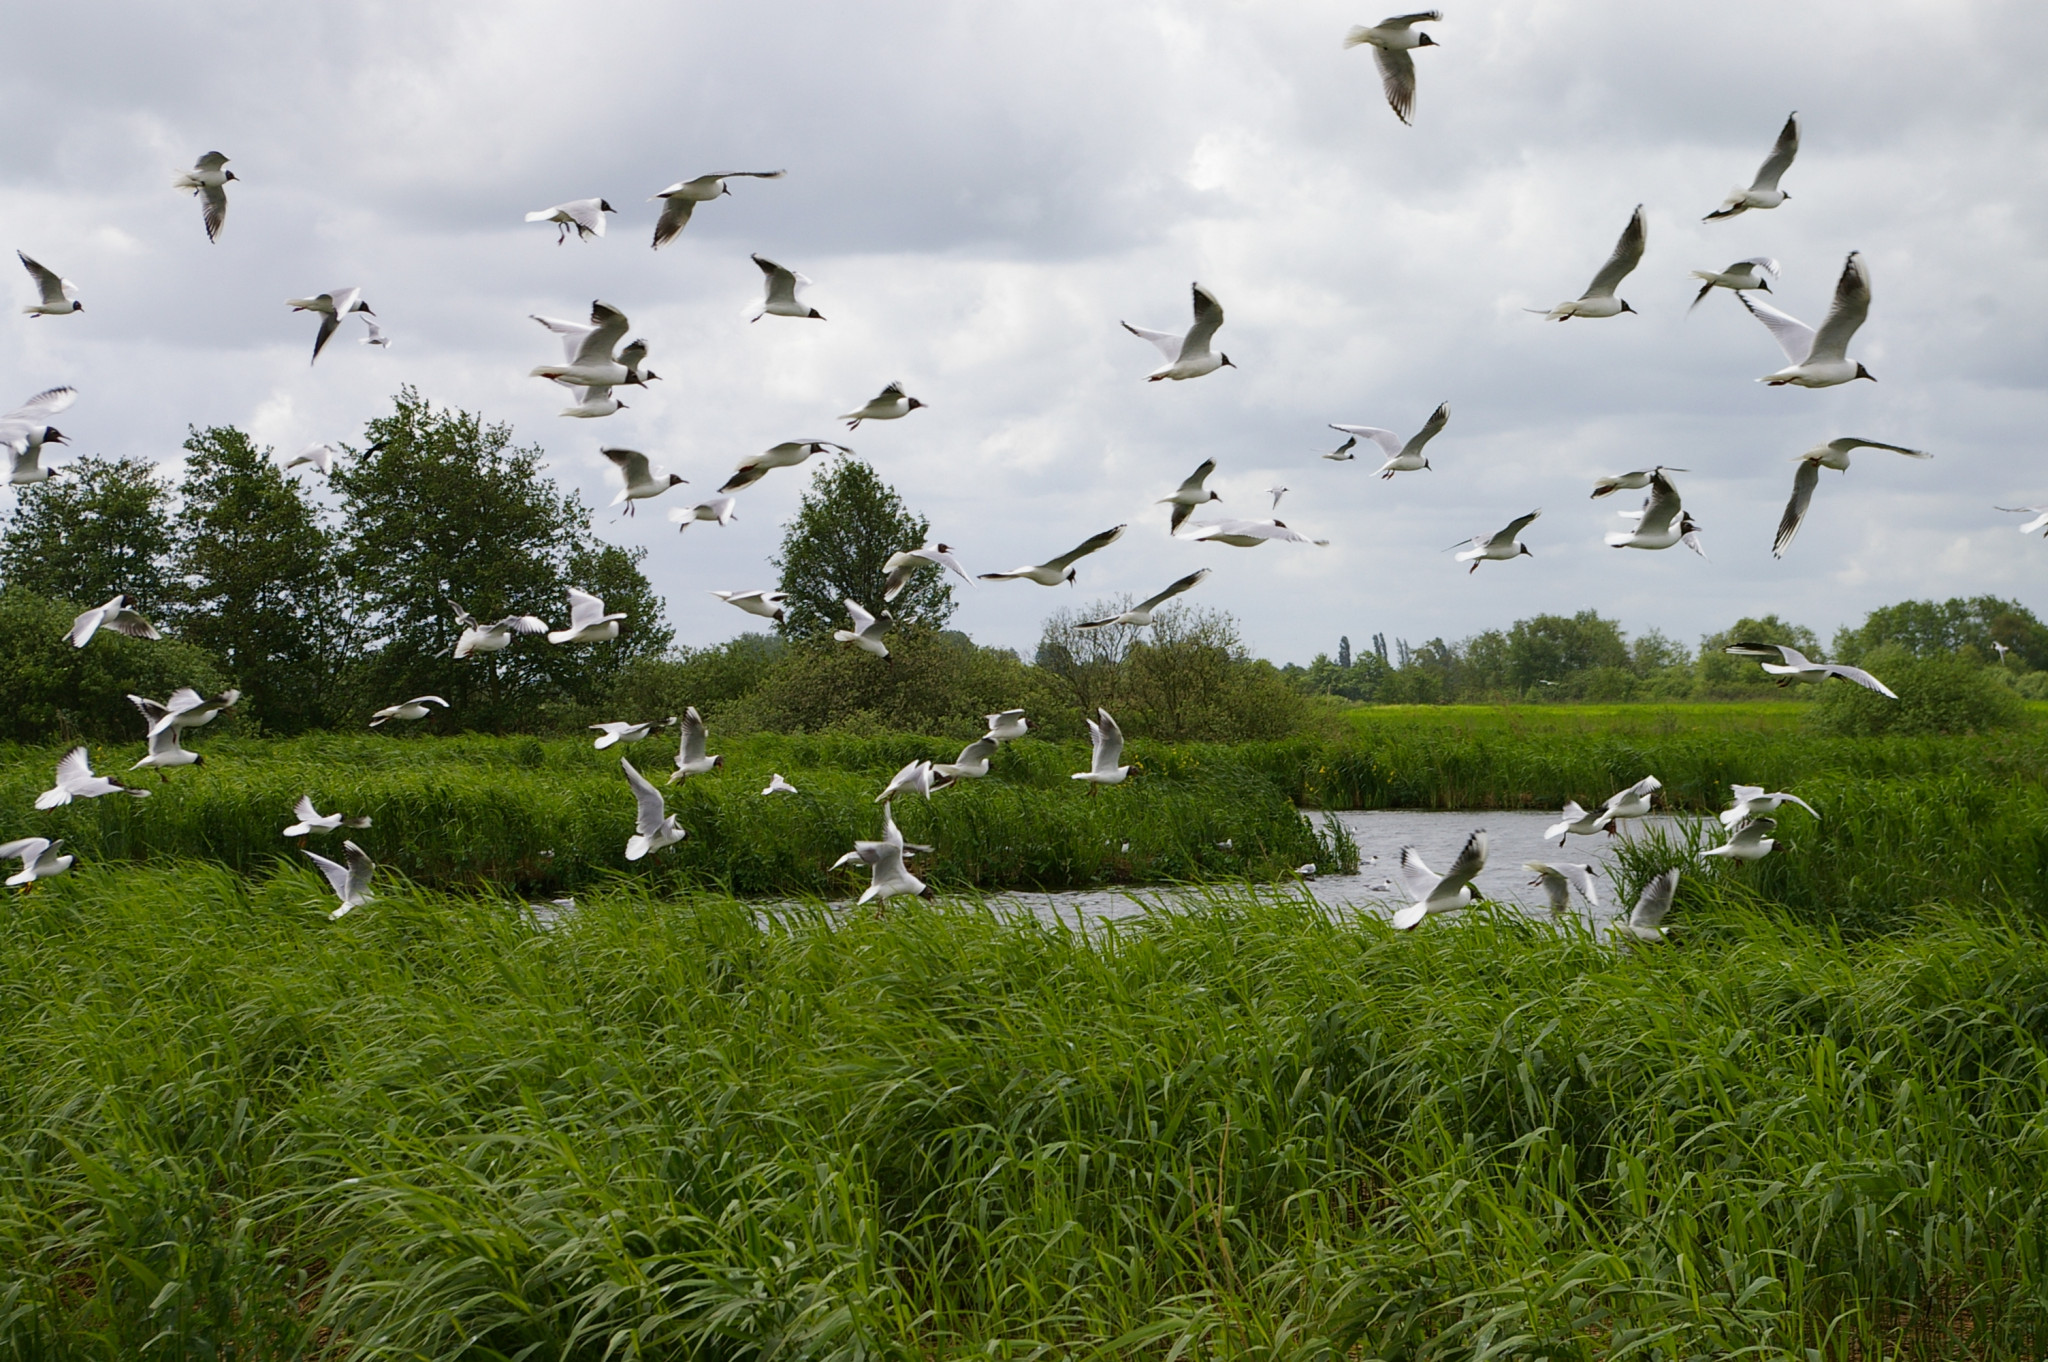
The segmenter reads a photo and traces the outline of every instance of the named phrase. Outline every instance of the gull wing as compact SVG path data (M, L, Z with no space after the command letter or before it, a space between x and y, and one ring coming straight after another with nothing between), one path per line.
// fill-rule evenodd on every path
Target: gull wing
M600 449L599 453L608 458L620 471L628 487L645 482L651 477L648 457L640 451L623 448L607 447Z
M1767 271L1773 278L1781 278L1781 265L1777 259L1769 257L1750 257L1736 262L1730 266L1728 272L1732 273L1736 268L1742 265L1752 265Z
M215 241L223 226L227 207L227 199L224 185L203 184L197 188L202 201L203 223L209 241Z
M1498 541L1512 542L1524 529L1543 513L1540 508L1512 521L1493 538Z
M1425 900L1443 878L1427 867L1413 847L1403 847L1398 864L1398 871L1407 887L1411 901L1419 903Z
M1485 829L1474 830L1448 870L1428 896L1432 899L1455 896L1457 890L1468 885L1485 866L1488 842Z
M156 724L170 713L165 705L149 698L131 693L127 697L140 711L150 732L154 732Z
M54 844L47 838L31 837L0 844L0 859L20 859L25 869L32 865Z
M547 622L533 615L510 615L492 623L492 628L508 628L520 634L538 634L547 632L549 628Z
M1761 165L1751 186L1752 190L1770 191L1777 189L1782 174L1789 168L1799 148L1799 132L1796 111L1788 117L1771 151Z
M605 614L603 599L570 586L565 590L570 608L570 627L572 631L600 622Z
M1448 402L1443 402L1436 408L1421 430L1405 444L1401 452L1419 454L1425 445L1446 427L1449 417Z
M1659 532L1669 527L1682 511L1680 495L1674 484L1659 473L1652 476L1650 487L1638 525L1639 533Z
M858 635L868 634L875 627L876 617L851 598L847 598L842 602L848 610L853 627L852 632Z
M302 795L294 807L294 815L300 822L311 823L321 817L310 795Z
M1204 480L1215 471L1216 464L1214 459L1205 459L1193 473L1180 484L1176 491L1176 497L1202 493Z
M89 764L88 749L84 746L79 746L70 750L59 762L56 768L56 786L61 789L74 790L80 785L95 778Z
M779 301L794 304L797 277L793 271L755 253L751 257L764 274L767 300L771 302Z
M336 895L345 900L349 897L351 872L350 868L309 850L304 850L304 854L318 867Z
M1582 298L1610 297L1618 285L1640 262L1646 243L1646 224L1643 207L1639 204L1619 238L1612 254L1596 275Z
M1096 534L1066 553L1047 561L1042 567L1062 569L1070 566L1079 559L1101 550L1121 537L1127 526L1120 525Z
M1415 91L1415 72L1411 54L1405 49L1393 49L1374 45L1374 56L1382 81L1384 94L1390 107L1404 125L1410 124Z
M361 848L351 841L344 841L343 847L346 854L347 876L346 898L360 900L366 897L369 884L375 870L375 865Z
M1810 358L1818 362L1844 359L1849 341L1866 319L1871 297L1869 274L1860 252L1851 252L1847 258L1829 311L1813 339Z
M1443 15L1438 11L1426 11L1391 17L1380 21L1375 27L1382 29L1405 29L1418 22L1429 21L1441 21Z
M1224 311L1214 296L1196 282L1192 287L1194 321L1175 358L1188 358L1208 354L1212 337L1224 322Z
M569 359L572 364L578 366L612 363L614 351L629 329L629 320L624 313L600 301L593 301L590 328L580 337L576 351Z
M1877 693L1896 700L1898 696L1876 677L1863 669L1841 664L1828 664L1820 668L1828 675L1851 681Z
M50 305L61 304L70 300L71 290L60 276L18 250L16 254L36 284L42 303Z
M956 759L954 766L977 765L991 758L998 749L998 742L991 737L983 736L963 748Z
M708 731L700 714L693 705L687 709L680 723L679 765L684 761L696 762L704 758Z
M1930 459L1934 456L1927 452L1882 442L1855 437L1841 437L1828 442L1828 448L1843 453L1848 453L1858 448L1873 448L1896 452L1909 457L1920 459Z
M1178 579L1162 591L1142 602L1136 609L1140 611L1149 611L1168 599L1188 591L1203 580L1212 570L1205 568Z
M531 318L562 338L565 362L574 363L583 341L594 329L591 325L562 319L546 317L536 314L529 314Z
M629 784L633 790L637 804L636 833L643 837L652 837L660 832L667 819L665 802L659 790L647 781L627 758L621 757L620 764Z
M0 424L11 424L21 421L37 422L66 410L74 403L78 395L77 390L69 386L60 386L47 389L31 397L19 407L0 416Z
M1087 720L1093 749L1091 766L1095 773L1113 772L1121 763L1124 738L1116 722L1106 710L1098 708L1099 721Z
M1398 456L1404 448L1404 440L1393 431L1361 425L1348 425L1331 423L1330 428L1351 436L1368 438L1376 443L1389 456Z
M677 236L690 221L696 201L680 194L672 194L664 199L664 205L653 232L652 249L659 249Z
M1814 351L1816 334L1813 328L1770 305L1753 301L1746 292L1737 292L1738 300L1760 321L1768 328L1791 363L1798 364L1805 363Z
M1813 493L1818 484L1820 467L1817 461L1801 459L1797 468L1792 493L1783 513L1772 546L1773 556L1781 558L1795 537L1807 513Z
M1808 665L1807 659L1797 651L1785 645L1751 642L1738 642L1725 646L1723 651L1731 655L1774 659L1778 662L1795 667L1802 667Z
M1644 887L1630 916L1630 926L1653 929L1659 927L1671 908L1681 873L1679 869L1673 868L1658 875Z
M1154 344L1170 362L1179 359L1184 345L1184 335L1177 333L1168 333L1135 326L1127 322L1120 322L1126 330Z

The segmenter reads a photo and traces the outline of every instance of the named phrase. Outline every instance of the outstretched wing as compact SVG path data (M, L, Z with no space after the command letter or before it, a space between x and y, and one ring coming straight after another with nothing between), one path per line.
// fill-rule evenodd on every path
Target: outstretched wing
M1413 847L1403 847L1398 864L1398 871L1407 889L1411 901L1419 903L1426 899L1442 878L1427 867Z
M52 305L60 304L67 301L65 282L55 273L18 250L16 254L36 284L42 303Z
M1136 609L1146 612L1156 607L1161 603L1191 589L1209 575L1212 570L1204 568L1178 579L1162 591L1142 602Z
M320 869L333 891L339 897L348 898L350 871L348 866L343 865L309 850L303 852Z
M1115 770L1121 763L1124 738L1116 722L1105 709L1097 709L1100 722L1088 720L1093 749L1092 767L1097 773Z
M1811 359L1823 361L1844 359L1850 339L1867 317L1871 296L1869 275L1860 252L1851 252L1845 262L1829 312L1812 340Z
M1875 448L1899 453L1906 456L1918 459L1929 459L1934 456L1927 452L1882 442L1855 437L1841 437L1828 442L1828 448L1845 454L1859 448Z
M1415 92L1415 73L1412 58L1407 50L1374 46L1374 55L1382 81L1384 93L1390 107L1404 125L1411 124L1412 110Z
M570 629L575 630L600 621L605 613L603 599L575 588L565 588L570 611Z
M576 353L571 357L571 363L578 366L611 363L615 349L629 329L629 320L623 312L600 301L593 301L591 316L591 329L580 337Z
M1495 538L1511 542L1530 524L1542 514L1541 508L1513 520Z
M1211 340L1224 321L1224 312L1216 298L1196 282L1192 287L1194 321L1176 357L1199 356L1208 352Z
M1646 244L1646 222L1643 207L1639 204L1621 235L1610 257L1593 279L1583 297L1590 298L1611 296L1618 285L1640 262Z
M666 198L653 233L652 248L659 249L677 236L690 221L696 201L682 195L672 195Z
M606 447L598 451L618 468L628 486L646 482L650 475L649 459L640 451L622 448Z
M680 742L679 751L682 761L698 762L704 757L708 731L700 714L693 706L688 708L680 722Z
M1405 448L1414 452L1418 452L1447 426L1449 415L1448 402L1443 402L1434 410L1422 429L1409 441Z
M1807 513L1813 493L1818 483L1820 467L1816 461L1801 459L1797 468L1792 493L1784 511L1773 542L1772 551L1774 557L1782 557L1796 535Z
M1794 364L1804 363L1813 352L1816 334L1812 328L1774 307L1752 300L1746 292L1738 292L1738 300L1760 321L1768 328L1786 356Z
M659 790L649 783L627 758L621 757L620 764L636 799L636 832L642 836L651 837L660 830L667 817L665 803Z
M1639 531L1646 534L1660 531L1670 526L1682 510L1680 495L1674 484L1658 472L1651 478L1650 489L1639 523Z
M1079 559L1099 551L1120 538L1126 528L1124 524L1098 533L1068 552L1048 561L1043 567L1062 569L1069 566Z
M1135 326L1127 322L1120 322L1126 330L1154 344L1169 361L1177 360L1182 352L1184 337L1180 334L1163 332Z
M1789 167L1797 153L1800 144L1796 110L1786 121L1770 153L1761 165L1751 186L1752 190L1769 191L1777 189L1780 178Z
M1674 868L1664 872L1653 879L1644 887L1630 916L1630 925L1639 928L1658 928L1670 910L1681 873L1679 869Z
M77 390L69 386L58 386L39 392L17 408L0 417L0 424L12 424L18 421L31 421L55 415L69 408L75 401L78 395Z
M1206 459L1197 468L1177 489L1176 496L1186 496L1201 493L1205 479L1214 472L1216 464L1214 459Z
M1754 642L1737 642L1725 646L1723 651L1731 655L1769 659L1786 665L1803 666L1808 662L1803 655L1786 645Z
M1439 882L1432 897L1444 894L1454 894L1456 890L1469 884L1485 867L1488 843L1485 829L1474 830L1448 870Z
M849 598L842 601L848 611L852 625L852 632L856 634L865 634L872 630L876 622L876 617L865 609L857 602Z
M1829 675L1848 680L1889 698L1898 699L1898 695L1872 674L1860 668L1838 664L1826 665L1823 670Z
M1400 455L1404 446L1404 440L1393 431L1361 425L1348 425L1331 423L1330 428L1354 437L1362 437L1372 440L1390 457Z

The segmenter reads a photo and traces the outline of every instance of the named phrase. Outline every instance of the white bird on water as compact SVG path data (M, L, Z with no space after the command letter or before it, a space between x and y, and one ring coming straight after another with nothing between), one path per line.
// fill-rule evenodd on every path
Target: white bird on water
M711 522L723 526L733 523L737 516L737 502L735 497L722 496L686 508L680 507L671 509L666 517L669 521L678 525L678 533L686 532L692 522Z
M215 241L224 224L227 207L225 183L239 178L235 173L224 168L230 158L214 150L200 156L191 170L178 172L172 187L190 191L202 200L203 223L209 242Z
M823 320L823 314L800 299L798 293L813 282L806 277L755 253L751 257L764 275L764 302L761 310L748 320L756 322L766 315Z
M1215 471L1215 460L1207 459L1169 496L1155 503L1171 505L1169 534L1177 533L1193 510L1197 507L1213 501L1221 501L1220 495L1204 486L1205 479Z
M856 602L849 598L842 601L849 613L851 628L834 630L833 639L838 642L851 644L886 661L891 655L882 637L894 626L894 618L886 609L877 614L871 614Z
M1212 373L1224 366L1236 367L1226 354L1210 352L1211 340L1224 321L1223 309L1213 295L1196 282L1192 287L1194 320L1186 333L1170 333L1150 330L1121 322L1127 331L1151 342L1159 349L1169 362L1148 376L1148 381L1192 379Z
M1799 145L1799 131L1796 110L1785 122L1771 151L1762 163L1749 187L1732 189L1720 207L1706 215L1702 220L1709 221L1735 216L1752 209L1767 210L1779 206L1791 196L1778 188L1779 181L1796 156Z
M1384 480L1389 479L1397 472L1427 469L1431 466L1425 452L1426 445L1447 426L1449 415L1448 402L1440 404L1417 433L1405 441L1394 431L1362 425L1331 424L1330 428L1350 435L1354 440L1359 437L1370 439L1381 448L1388 459L1374 472Z
M309 445L282 467L286 471L304 465L311 465L321 476L329 476L334 462L343 452L340 447L331 443L321 442Z
M370 817L347 817L339 813L323 814L316 808L311 795L301 795L293 810L297 821L282 830L281 836L302 838L317 833L330 833L340 828L363 829L373 825Z
M149 797L149 790L126 786L114 778L97 775L91 770L87 748L82 745L69 750L57 763L54 787L37 796L34 806L39 810L47 810L69 804L75 799L92 799L115 793L124 793L140 798Z
M1386 18L1374 25L1355 25L1347 32L1343 45L1346 49L1360 45L1372 45L1388 105L1404 125L1410 124L1415 94L1415 70L1410 52L1415 48L1439 45L1428 33L1415 30L1412 26L1418 23L1442 21L1440 11L1428 11Z
M1667 938L1661 925L1671 909L1681 872L1674 867L1655 877L1643 888L1627 920L1618 924L1618 929L1634 940L1651 943L1660 942Z
M1635 530L1611 532L1605 536L1605 543L1610 547L1661 550L1682 542L1702 558L1706 558L1699 534L1699 526L1683 508L1679 493L1674 484L1660 471L1651 477L1650 492L1641 511L1619 513L1625 518L1635 519L1637 523Z
M710 594L748 613L780 623L787 619L784 604L788 598L787 594L779 591L761 590L739 591L712 590Z
M1793 489L1775 536L1772 551L1774 557L1782 557L1799 530L1807 513L1813 493L1818 484L1820 468L1825 467L1845 472L1849 469L1851 451L1860 448L1873 448L1887 450L1917 459L1929 459L1933 456L1926 452L1857 437L1841 437L1815 447L1796 457L1798 462Z
M1198 528L1189 538L1196 542L1213 542L1241 548L1252 548L1271 541L1304 543L1327 547L1328 539L1310 539L1277 520L1224 519L1217 521L1193 521Z
M1643 208L1639 203L1620 237L1609 259L1596 274L1585 292L1578 299L1565 301L1548 310L1526 309L1560 322L1573 318L1605 318L1635 311L1628 303L1614 296L1620 282L1640 264L1646 241L1646 223Z
M414 722L429 716L433 707L448 708L448 702L443 698L433 695L422 695L376 711L368 725L374 729L391 720Z
M675 760L675 769L669 778L669 785L693 776L706 774L723 766L723 755L706 755L707 728L698 710L692 705L686 709L680 730L678 751Z
M108 601L77 616L67 636L74 648L84 648L101 628L105 628L128 636L154 640L162 638L158 630L134 609L133 599L125 594L118 594Z
M1086 719L1091 739L1091 762L1089 771L1071 774L1071 779L1090 783L1094 787L1119 784L1126 779L1132 767L1121 763L1124 738L1114 719L1105 709L1098 708L1099 719Z
M652 247L658 250L676 237L690 221L695 205L732 192L724 182L731 178L781 178L786 171L779 170L771 172L714 172L676 183L652 196L650 201L660 200L664 204L654 229Z
M1593 876L1598 872L1592 865L1579 863L1533 863L1525 863L1523 868L1538 877L1528 882L1532 886L1542 886L1545 891L1548 909L1555 916L1561 916L1569 909L1571 891L1576 889L1590 907L1598 908L1598 890Z
M1722 650L1729 655L1776 659L1761 663L1763 672L1779 678L1777 685L1783 687L1798 682L1821 682L1831 678L1847 680L1892 699L1899 697L1871 673L1853 666L1812 662L1797 650L1787 645L1751 642L1738 642L1727 646Z
M624 854L627 861L636 861L684 840L688 835L676 817L667 812L663 795L632 764L629 759L622 757L620 764L636 799L636 822L634 834L629 838Z
M572 587L566 590L571 619L565 628L548 632L546 636L549 643L557 645L588 644L613 640L619 636L621 622L628 618L625 612L606 613L603 599Z
M1180 578L1159 593L1116 615L1094 620L1077 622L1075 628L1090 629L1116 625L1143 627L1152 624L1155 612L1161 604L1191 589L1209 575L1212 570L1205 568Z
M1774 814L1788 803L1797 805L1818 821L1821 817L1817 810L1795 795L1785 792L1767 792L1761 787L1736 784L1731 786L1733 803L1731 808L1718 814L1719 821L1731 828L1737 824L1758 817Z
M345 317L355 313L375 315L361 296L361 289L356 287L341 287L309 297L286 299L286 306L295 311L309 311L319 314L321 319L309 364L315 362Z
M857 429L863 420L889 420L898 419L927 404L906 394L900 381L892 381L875 397L854 411L841 414L840 419L847 420L849 429Z
M1739 861L1761 860L1780 845L1768 835L1775 830L1776 821L1767 817L1751 818L1731 828L1726 844L1702 852L1701 856L1712 857L1716 856Z
M23 312L32 316L53 315L66 315L84 310L77 298L77 288L70 280L64 279L18 249L17 255L26 270L37 286L39 297L37 302L23 307Z
M515 634L545 634L549 628L544 620L532 615L510 615L488 623L479 622L464 609L451 601L461 633L452 651L453 658L463 659L477 653L501 651L510 646Z
M671 472L655 476L647 456L640 451L617 447L602 447L599 452L610 461L620 473L623 485L610 504L614 506L625 504L625 515L633 516L637 500L655 498L675 486L685 484L689 481Z
M601 734L593 743L594 750L605 750L620 744L638 742L677 722L675 715L662 720L634 723L611 721L587 725L588 729Z
M1778 261L1772 258L1758 256L1735 262L1720 272L1694 270L1690 272L1691 277L1704 281L1692 304L1688 307L1688 316L1716 287L1725 288L1738 293L1747 290L1771 291L1769 283L1763 276L1763 271L1774 277L1780 277L1781 269Z
M0 445L10 456L9 485L20 486L41 483L50 480L51 471L39 465L39 456L43 445L70 443L61 431L48 423L48 418L69 408L76 400L77 390L67 385L43 390L17 408L0 416Z
M341 864L308 850L302 850L318 867L340 901L339 906L328 914L330 920L336 920L371 900L369 885L377 867L354 841L344 841L343 846L346 864Z
M1849 253L1829 310L1818 331L1770 305L1756 302L1746 294L1737 295L1742 304L1768 328L1791 364L1757 380L1771 386L1795 385L1810 388L1834 386L1859 379L1876 380L1860 362L1846 357L1847 346L1867 317L1871 299L1870 277L1860 252Z
M1655 478L1667 473L1690 471L1686 469L1661 466L1646 470L1637 470L1614 476L1596 478L1591 497L1595 499L1608 495L1618 490L1639 490L1650 486Z
M1402 849L1398 868L1412 903L1397 912L1391 921L1396 930L1412 930L1428 916L1457 912L1475 901L1472 881L1485 867L1488 843L1486 830L1480 829L1473 832L1446 873L1439 875L1429 869L1412 846Z
M883 600L891 603L907 585L912 575L923 566L937 566L954 573L972 587L974 580L955 557L951 547L941 542L892 554L884 563L885 580Z
M718 490L723 494L736 492L757 482L773 469L800 465L814 455L829 450L846 456L855 453L850 448L829 441L807 440L781 442L760 454L741 461L734 472Z
M1481 561L1511 561L1520 556L1533 556L1531 550L1519 540L1518 535L1542 513L1540 508L1513 520L1505 527L1491 536L1473 536L1462 549L1457 544L1450 547L1459 549L1454 561L1471 563L1468 574L1475 572Z
M978 574L980 580L1029 580L1044 586L1053 586L1065 582L1071 584L1078 575L1074 565L1078 560L1101 550L1120 538L1127 526L1121 524L1108 530L1095 534L1073 549L1042 564L1026 565L1004 572Z
M2018 528L2019 532L2025 536L2036 531L2048 530L2048 506L2018 507L1994 506L1993 509L2008 513L2026 514L2036 517Z
M604 214L617 211L602 197L574 200L525 214L526 222L550 222L558 225L558 246L565 240L572 229L584 241L593 236L601 238L605 235L606 225Z
M62 842L38 837L33 837L0 844L0 859L19 859L23 869L5 879L5 886L28 888L39 880L62 874L73 866L76 858L70 854L57 852Z

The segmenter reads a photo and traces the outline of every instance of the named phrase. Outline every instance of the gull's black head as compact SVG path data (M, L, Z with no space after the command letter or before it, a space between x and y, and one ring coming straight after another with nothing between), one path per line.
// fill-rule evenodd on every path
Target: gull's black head
M1771 287L1767 279L1759 278L1758 287L1763 291L1770 292L1774 292Z
M683 484L688 481L679 475L670 473L668 486L674 486Z
M1227 367L1237 367L1231 359L1225 354L1219 355L1220 366Z
M225 173L223 182L238 180L239 178L234 172L229 171Z
M1417 47L1439 45L1435 41L1426 31L1418 35Z
M193 761L194 766L203 766L205 761L203 754L195 754Z
M1520 556L1533 556L1532 552L1527 545L1520 545Z
M43 441L47 443L69 444L69 440L61 431L54 427L46 427L44 431Z
M1217 491L1210 490L1207 501L1219 501L1222 499Z
M1859 362L1857 366L1856 379L1867 379L1871 381L1876 381L1875 377Z
M1620 310L1624 313L1633 313L1636 311L1624 300L1620 302Z
M601 212L615 213L618 211L605 200L600 199L599 204Z
M807 319L816 319L821 320L825 319L822 314L817 309L813 308L807 314Z
M729 185L722 181L720 183L720 193L723 195L730 195L732 191Z
M907 410L912 410L924 407L928 405L916 398L909 398L907 402Z
M1064 579L1070 587L1076 585L1077 573L1077 569L1070 568Z

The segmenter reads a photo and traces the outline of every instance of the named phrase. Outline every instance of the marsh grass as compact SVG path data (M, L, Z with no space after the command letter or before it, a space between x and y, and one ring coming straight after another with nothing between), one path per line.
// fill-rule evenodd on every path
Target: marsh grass
M1086 932L961 900L844 917L813 904L770 915L720 896L666 899L633 882L600 887L546 931L519 900L388 886L378 901L334 924L318 878L298 870L261 879L190 865L83 869L8 902L0 952L0 1354L14 1358L320 1356L356 1358L879 1357L2026 1357L2047 1348L2048 926L2012 907L1883 898L1897 930L1856 940L1779 910L1768 886L1705 873L1685 881L1674 949L1620 952L1585 929L1478 911L1404 935L1287 893L1220 889Z

